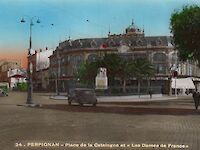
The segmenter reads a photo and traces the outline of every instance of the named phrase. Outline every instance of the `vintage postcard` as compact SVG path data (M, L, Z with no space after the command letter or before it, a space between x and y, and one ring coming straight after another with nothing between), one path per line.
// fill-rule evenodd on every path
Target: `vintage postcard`
M0 0L0 122L0 150L27 150L31 149L44 150L67 150L71 149L88 150L171 150L177 149L200 150L200 113L199 109L200 101L200 23L200 0Z

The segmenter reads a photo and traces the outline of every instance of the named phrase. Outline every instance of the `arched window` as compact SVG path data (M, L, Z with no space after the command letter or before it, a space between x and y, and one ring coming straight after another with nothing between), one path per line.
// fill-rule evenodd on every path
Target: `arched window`
M154 63L154 68L157 74L166 74L167 68L166 64L156 63Z
M78 42L81 48L83 45L83 43L79 38L79 40Z
M116 44L114 40L112 38L111 41L110 39L108 43L109 47L114 47Z
M153 60L155 62L166 62L167 59L166 54L162 53L156 53L155 55L154 53Z
M119 43L121 44L119 45L126 45L126 41L123 39L122 40L121 39Z
M156 41L156 45L160 46L161 44L162 46L162 41L159 37Z
M143 41L140 39L139 38L136 42L137 47L138 46L142 46L143 45Z
M95 40L93 40L90 42L90 46L93 48L96 48L97 46L97 44Z
M177 63L178 59L177 57L177 53L175 52L171 54L171 63L173 64Z
M94 54L90 54L87 59L88 61L93 62L91 61L96 61L98 59L98 55Z
M153 56L153 62L155 70L157 74L166 74L167 68L167 58L166 54L162 53L155 53Z
M72 73L76 73L84 59L83 55L71 55L70 58L70 62L71 66L70 64L72 71Z

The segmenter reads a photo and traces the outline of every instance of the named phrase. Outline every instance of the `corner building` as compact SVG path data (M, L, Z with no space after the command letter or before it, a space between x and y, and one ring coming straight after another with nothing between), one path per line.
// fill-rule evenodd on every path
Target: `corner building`
M179 61L177 55L177 51L174 49L173 38L169 36L145 36L144 31L140 29L133 23L125 29L125 33L117 35L108 33L108 37L102 38L91 38L72 40L67 40L63 42L59 43L59 45L50 57L50 66L49 70L50 82L50 87L53 92L55 89L55 81L58 80L59 91L66 91L69 86L70 79L73 79L74 75L77 71L81 63L87 60L92 61L104 56L107 53L117 53L125 59L130 59L145 58L149 60L153 65L157 74L151 80L151 87L158 87L156 93L170 94L169 93L171 85L172 71L176 70L178 73L178 78L190 77L197 86L199 82L200 72L196 62L191 61L183 62ZM136 86L137 81L133 81L129 86ZM146 87L145 82L141 85Z

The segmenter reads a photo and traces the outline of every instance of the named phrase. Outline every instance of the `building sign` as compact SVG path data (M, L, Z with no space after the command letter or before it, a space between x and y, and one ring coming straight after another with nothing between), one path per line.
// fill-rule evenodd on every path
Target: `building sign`
M108 81L106 73L106 68L99 68L96 78L95 82L96 81L95 83L96 87L96 89L107 89L108 87Z

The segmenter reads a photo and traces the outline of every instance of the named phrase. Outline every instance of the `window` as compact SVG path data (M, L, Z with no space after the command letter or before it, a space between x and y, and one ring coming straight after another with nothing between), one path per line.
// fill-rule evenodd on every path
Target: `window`
M167 58L166 54L162 53L157 53L155 54L154 54L153 58L153 62L155 70L157 74L166 74L167 68Z
M177 63L178 59L177 57L177 53L175 52L171 54L171 63L173 64Z
M94 61L95 61L99 58L98 57L96 54L91 54L89 55L87 60L91 62Z
M167 70L166 64L154 64L154 67L157 74L166 74L166 70Z
M112 38L109 42L109 46L112 47L114 47L116 44L114 40Z
M147 59L147 54L145 53L135 53L134 55L134 59Z
M143 45L143 41L140 39L139 38L136 42L137 46L142 46Z
M95 40L93 40L92 42L91 40L90 46L93 48L97 47L97 44Z
M155 62L166 62L167 56L166 58L166 54L162 53L156 53L155 55L154 53L153 60Z
M134 56L132 53L122 53L119 55L122 59L127 60L133 60Z
M159 37L156 41L156 45L160 46L161 44L162 46L162 41Z

